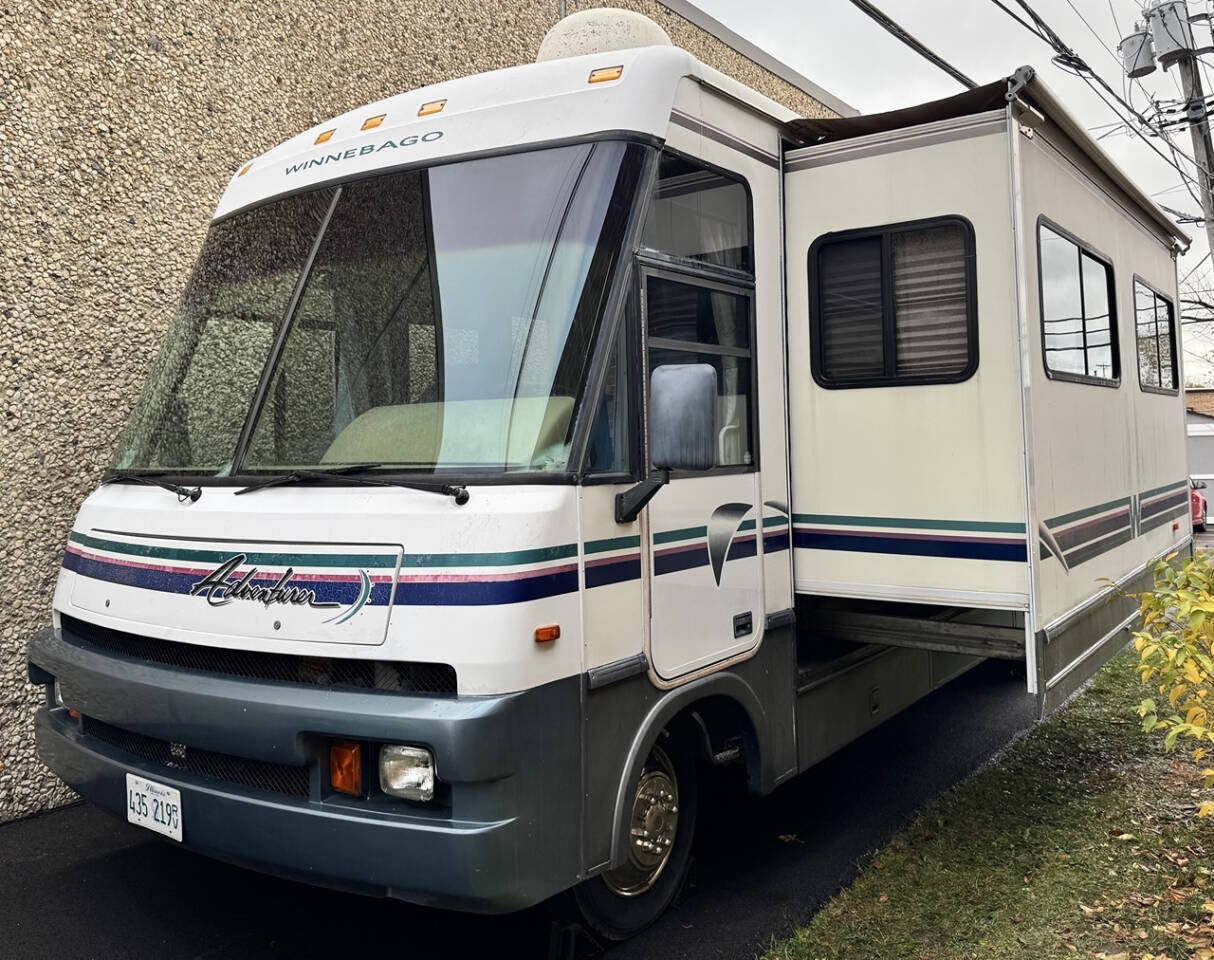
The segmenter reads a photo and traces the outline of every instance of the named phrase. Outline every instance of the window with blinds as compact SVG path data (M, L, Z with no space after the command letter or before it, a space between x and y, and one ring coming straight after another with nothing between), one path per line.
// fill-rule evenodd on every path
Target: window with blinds
M959 217L833 234L816 241L810 255L812 367L815 378L822 386L837 388L958 382L969 378L977 367L977 344L973 230L969 223Z
M1178 381L1175 351L1175 323L1172 303L1136 278L1134 282L1136 323L1136 333L1140 386L1143 390L1165 392L1173 395L1177 389Z

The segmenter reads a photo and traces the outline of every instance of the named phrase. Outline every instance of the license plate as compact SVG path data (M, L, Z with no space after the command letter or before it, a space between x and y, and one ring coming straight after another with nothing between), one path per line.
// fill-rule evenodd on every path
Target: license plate
M183 822L180 790L159 784L128 773L126 777L127 817L128 822L144 827L178 841L182 841Z

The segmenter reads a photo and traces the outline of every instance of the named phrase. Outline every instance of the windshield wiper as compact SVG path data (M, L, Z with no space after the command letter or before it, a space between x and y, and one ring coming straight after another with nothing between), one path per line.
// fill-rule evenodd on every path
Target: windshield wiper
M455 505L463 506L471 498L466 486L447 484L429 484L391 478L383 479L362 475L382 465L378 464L359 464L346 467L339 467L328 470L316 469L302 469L264 478L236 491L236 496L279 485L317 480L336 480L368 485L387 486L396 486L453 497Z
M120 472L102 479L101 486L117 481L129 481L157 487L176 494L179 502L189 501L193 502L198 500L201 494L201 486L189 487L176 484L158 477L133 473Z

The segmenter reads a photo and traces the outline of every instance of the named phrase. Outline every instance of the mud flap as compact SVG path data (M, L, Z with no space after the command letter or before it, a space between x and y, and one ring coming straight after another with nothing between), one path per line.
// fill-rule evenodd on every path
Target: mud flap
M1149 569L1099 596L1090 603L1054 624L1038 631L1035 635L1039 718L1044 718L1068 698L1128 643L1138 618L1138 601L1130 595L1151 589L1153 572Z

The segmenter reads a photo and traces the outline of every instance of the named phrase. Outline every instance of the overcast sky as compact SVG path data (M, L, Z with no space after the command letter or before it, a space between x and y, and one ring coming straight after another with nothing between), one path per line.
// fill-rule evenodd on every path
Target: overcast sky
M846 0L693 0L699 7L863 113L878 112L961 92L961 85L885 32ZM1182 185L1180 175L1138 138L1117 125L1117 118L1081 80L1050 63L1051 50L988 0L874 0L876 5L934 51L982 84L1007 75L1022 64L1031 64L1093 134L1124 169L1159 202L1180 210L1199 214L1200 206ZM1123 90L1123 74L1115 50L1121 37L1130 32L1143 6L1136 0L1029 0L1035 10L1114 90ZM1214 352L1213 323L1183 326L1187 380L1214 384L1214 367L1202 358ZM1176 71L1157 71L1129 89L1136 109L1149 115L1149 98L1176 100L1181 96ZM1214 273L1208 260L1198 267L1208 248L1202 225L1187 224L1182 228L1195 239L1190 252L1179 261L1181 278L1196 268L1189 283L1203 289L1214 288ZM1192 155L1189 132L1182 128L1172 137L1177 147ZM1209 27L1197 26L1198 45L1211 45ZM1206 96L1214 94L1214 67L1205 71ZM1192 13L1208 11L1208 0L1189 0ZM1004 0L1014 10L1016 0Z

